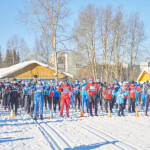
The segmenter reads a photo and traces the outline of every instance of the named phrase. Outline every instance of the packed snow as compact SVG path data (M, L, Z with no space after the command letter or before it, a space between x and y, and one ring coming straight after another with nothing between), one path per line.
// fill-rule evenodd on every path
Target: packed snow
M10 117L10 112L2 110L0 105L0 150L40 150L61 149L68 150L72 149L77 150L91 149L110 150L115 150L126 149L132 150L136 149L141 150L146 150L150 149L150 117L144 116L144 111L139 111L139 117L135 117L134 113L129 114L125 110L125 117L118 117L114 109L114 113L112 113L112 117L107 117L109 115L99 109L98 114L100 116L89 117L87 113L84 114L84 117L80 117L80 111L74 111L73 107L70 110L70 118L65 118L60 118L58 110L54 117L49 117L50 115L49 111L44 109L44 120L42 121L39 119L35 121L21 109L18 110L19 114L13 118Z

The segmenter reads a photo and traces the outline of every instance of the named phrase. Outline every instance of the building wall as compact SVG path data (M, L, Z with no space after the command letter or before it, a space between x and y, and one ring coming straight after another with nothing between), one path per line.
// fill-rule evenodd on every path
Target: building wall
M150 76L145 70L139 80L140 81L145 81L149 80L150 82Z
M145 70L143 69L147 70L150 70L150 62L141 62L140 65L140 70Z
M10 78L15 78L13 77L18 78L25 78L23 79L28 78L33 78L33 77L35 74L39 76L40 77L44 78L48 78L52 79L56 76L54 76L55 70L53 70L49 68L44 67L37 64L34 64L30 65L13 73L8 75L8 76L5 77ZM66 75L59 73L58 72L58 77L61 78L67 77L66 76Z

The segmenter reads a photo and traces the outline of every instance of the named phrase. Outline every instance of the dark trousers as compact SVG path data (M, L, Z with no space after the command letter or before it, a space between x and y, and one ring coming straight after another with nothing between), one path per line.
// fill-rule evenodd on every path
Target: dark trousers
M14 95L10 97L11 109L13 109L14 104L15 106L15 114L17 114L18 104L18 96L17 96Z
M74 104L76 109L77 100L78 102L78 109L80 109L80 94L75 94L73 95L74 99Z
M49 96L48 95L44 95L44 101L45 107L47 110L47 103Z
M127 97L125 97L124 100L124 110L126 107Z
M111 110L114 106L115 105L116 110L118 108L118 104L116 102L117 97L115 95L112 99L112 101L111 108L112 106Z
M110 110L112 113L112 99L105 99L105 111L108 112L107 106L108 108L108 102L109 104Z
M48 97L48 101L49 109L51 110L52 109L53 97Z
M5 110L7 106L9 110L10 108L10 94L4 94L3 101L4 101L3 103Z
M128 107L128 112L131 112L131 106L132 108L132 112L135 112L135 98L129 98Z
M26 95L24 99L25 101L25 108L27 113L31 113L30 112L31 108L30 110L31 106L31 96L30 95Z
M147 98L146 109L145 114L147 114L150 101L150 96L148 97Z
M94 95L89 95L89 103L90 115L92 115L92 103L94 105L95 109L95 115L97 115L97 98L96 94Z
M59 97L55 97L54 96L53 101L54 112L56 112L56 105L58 105L60 111L60 101Z
M124 111L123 113L124 108L124 104L119 104L119 109L118 113L120 116L120 111L122 115L124 115Z

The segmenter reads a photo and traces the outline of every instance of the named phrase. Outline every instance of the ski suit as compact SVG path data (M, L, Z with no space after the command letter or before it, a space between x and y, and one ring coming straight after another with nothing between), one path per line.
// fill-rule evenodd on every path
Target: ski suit
M124 97L125 93L121 91L120 93L119 91L117 92L116 93L114 89L112 94L116 96L117 100L116 98L116 103L119 104L119 109L118 114L120 117L120 111L122 115L124 115L124 111L123 113L124 107Z
M80 99L80 85L78 84L74 84L73 87L74 87L73 91L73 95L75 108L76 111L76 105L78 100L78 109L80 109L80 102L81 104Z
M122 90L124 93L124 110L126 107L126 105L129 93L128 89L130 89L126 86L121 86Z
M60 112L60 92L58 90L58 86L56 86L54 87L54 91L53 104L54 112L56 112L56 105L58 105L59 109Z
M18 104L19 92L19 84L15 83L16 84L13 83L10 87L11 90L10 97L11 109L13 109L13 105L15 104L15 114L17 115Z
M104 96L105 100L105 110L107 114L108 112L107 108L108 106L108 102L109 104L110 110L112 113L112 93L113 89L108 87L107 86L104 90L104 92L105 98Z
M24 96L25 104L25 108L27 113L30 113L31 111L31 101L32 89L29 87L25 85L23 89Z
M86 103L86 109L88 113L88 93L89 92L85 91L85 86L86 88L87 83L82 83L81 86L81 91L82 89L81 93L82 99L82 104L81 102L82 106L82 110L84 110L84 103Z
M93 82L92 83L88 83L86 86L85 91L90 90L88 91L89 99L89 103L90 115L93 116L92 111L92 104L96 105L95 106L95 115L97 115L97 101L96 92L98 88L98 91L102 91L101 90L98 85L97 83Z
M66 114L69 114L69 91L72 91L73 90L71 86L67 84L62 84L61 87L58 87L58 91L62 92L61 93L61 107L60 111L61 115L63 112L64 104L66 104Z
M34 96L34 117L37 117L38 104L39 106L40 111L39 112L41 117L43 117L43 94L45 87L44 88L43 84L39 84L37 83L34 88L35 89Z
M119 83L117 81L117 84L113 83L115 84L112 84L112 88L116 91L114 92L118 92L118 91L120 87ZM118 106L118 104L116 102L116 96L114 95L112 99L112 109L115 103L116 105L116 109Z
M129 97L128 108L128 112L131 112L131 105L132 107L132 112L135 112L135 94L137 87L133 84L132 83L129 87Z

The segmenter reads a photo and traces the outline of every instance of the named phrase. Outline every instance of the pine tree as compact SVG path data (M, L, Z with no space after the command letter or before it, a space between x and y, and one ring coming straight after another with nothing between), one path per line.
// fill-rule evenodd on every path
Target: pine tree
M8 67L13 65L12 57L12 53L11 50L7 49L6 55L4 61L4 67Z
M0 50L0 68L4 67L3 66L3 62L2 58L1 49Z

